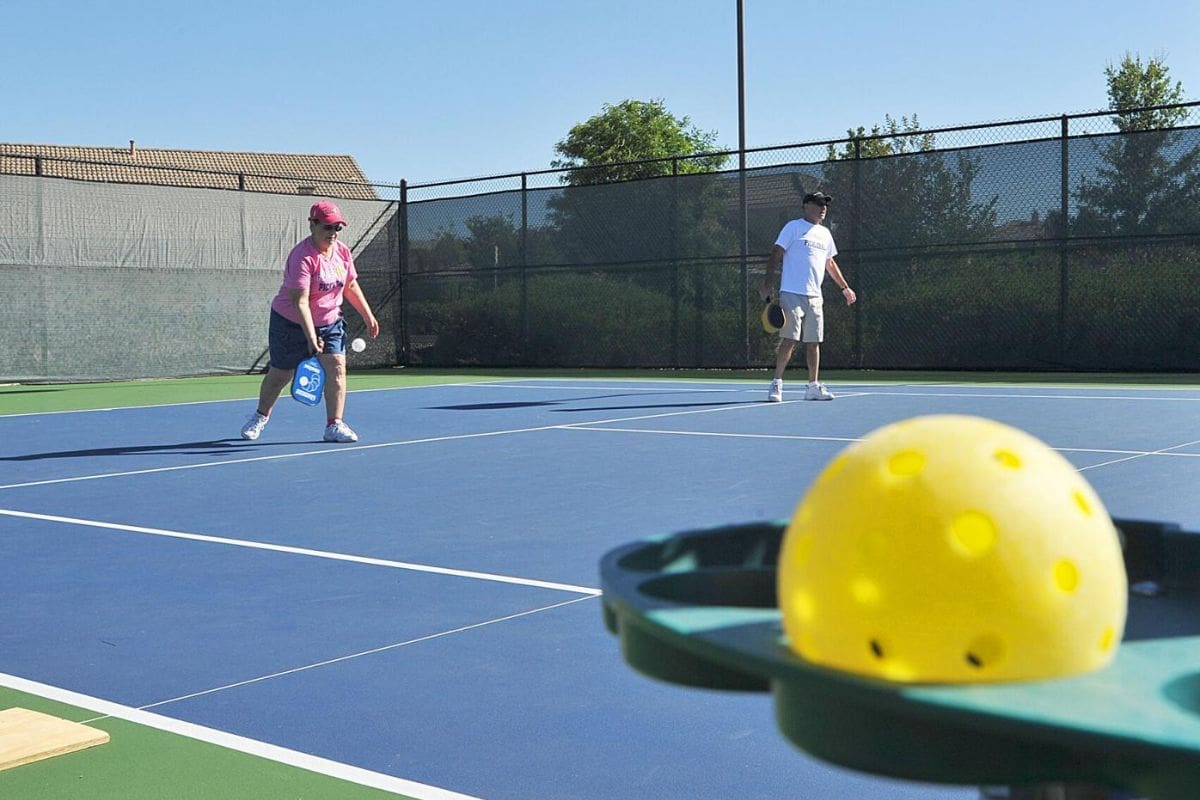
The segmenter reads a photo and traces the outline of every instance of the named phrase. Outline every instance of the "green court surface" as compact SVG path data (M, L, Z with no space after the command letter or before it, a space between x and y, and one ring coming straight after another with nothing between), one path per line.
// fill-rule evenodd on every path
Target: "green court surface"
M213 798L253 798L257 800L391 800L408 797L361 785L173 733L111 717L101 717L95 712L0 686L0 709L18 707L38 711L107 731L111 741L91 748L0 771L0 797L15 800L209 800Z

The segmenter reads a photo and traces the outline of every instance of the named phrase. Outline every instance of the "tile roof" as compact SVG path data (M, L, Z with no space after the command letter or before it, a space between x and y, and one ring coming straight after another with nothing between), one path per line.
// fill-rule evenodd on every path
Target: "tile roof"
M38 173L37 157L41 157L41 175L89 181L232 189L283 194L309 194L350 199L378 199L379 195L350 155L260 153L142 148L132 142L125 148L0 143L0 174L34 175Z

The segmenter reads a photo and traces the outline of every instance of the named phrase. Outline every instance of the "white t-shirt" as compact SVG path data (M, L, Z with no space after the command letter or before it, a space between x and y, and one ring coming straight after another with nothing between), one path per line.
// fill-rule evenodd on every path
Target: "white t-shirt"
M784 249L780 291L807 296L820 296L822 283L825 276L827 261L837 256L837 249L829 229L819 224L813 224L803 219L795 219L785 224L774 244Z

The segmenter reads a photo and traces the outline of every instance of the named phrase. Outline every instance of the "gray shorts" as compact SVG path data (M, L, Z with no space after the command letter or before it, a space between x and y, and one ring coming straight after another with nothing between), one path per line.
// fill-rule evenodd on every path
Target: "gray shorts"
M810 296L781 292L779 302L786 313L786 322L779 332L779 337L801 342L818 343L823 341L824 326L823 311L823 298L819 296Z

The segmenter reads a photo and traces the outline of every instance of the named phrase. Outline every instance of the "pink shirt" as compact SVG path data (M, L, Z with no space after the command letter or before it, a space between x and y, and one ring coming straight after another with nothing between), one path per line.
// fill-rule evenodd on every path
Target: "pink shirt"
M271 303L271 308L292 322L301 323L295 307L288 296L289 290L307 288L309 305L314 326L319 327L333 324L340 316L345 286L354 281L357 275L351 251L348 246L339 241L334 242L329 256L322 256L312 242L311 238L306 238L293 248L287 259L281 288Z

